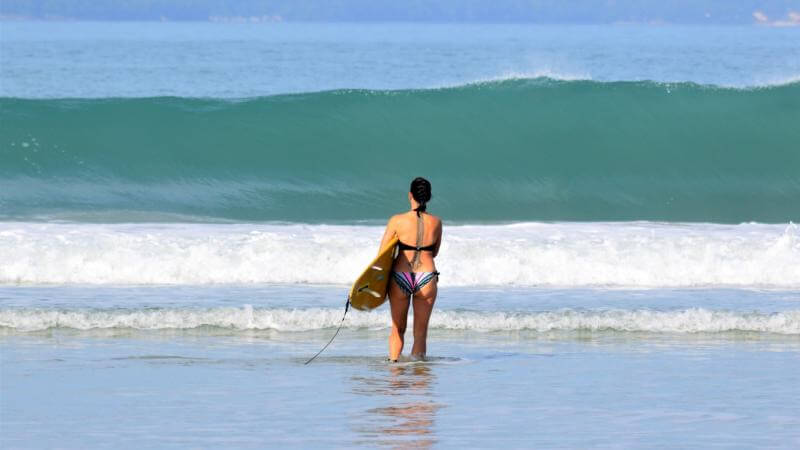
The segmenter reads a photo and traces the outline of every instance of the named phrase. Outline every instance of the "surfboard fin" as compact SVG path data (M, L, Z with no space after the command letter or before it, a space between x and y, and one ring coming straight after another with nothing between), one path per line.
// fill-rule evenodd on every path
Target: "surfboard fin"
M376 298L380 298L381 294L374 290L368 288L368 284L358 289L358 292L365 292L370 295L371 295Z

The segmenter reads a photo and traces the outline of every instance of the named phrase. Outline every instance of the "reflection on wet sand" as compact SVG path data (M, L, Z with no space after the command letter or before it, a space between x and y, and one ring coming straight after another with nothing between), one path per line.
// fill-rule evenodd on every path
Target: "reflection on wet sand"
M437 410L444 406L435 402L432 387L435 381L435 375L430 365L422 364L404 365L387 365L376 369L380 373L373 377L353 377L354 385L353 392L360 395L373 396L378 402L389 403L384 406L369 409L358 416L355 430L361 437L357 444L398 446L402 447L427 448L436 443L433 427Z

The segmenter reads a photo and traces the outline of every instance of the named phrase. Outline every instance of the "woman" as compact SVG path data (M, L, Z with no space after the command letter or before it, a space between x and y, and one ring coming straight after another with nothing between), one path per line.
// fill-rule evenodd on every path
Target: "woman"
M418 177L412 181L408 196L410 211L390 217L380 247L381 249L396 235L399 240L399 253L392 268L392 280L389 286L389 297L392 319L392 328L389 338L389 361L396 362L403 350L408 311L413 297L414 325L414 341L411 353L412 359L425 359L428 324L436 297L439 272L436 271L434 260L438 253L441 242L442 224L439 218L426 212L426 204L431 198L431 185L428 180Z

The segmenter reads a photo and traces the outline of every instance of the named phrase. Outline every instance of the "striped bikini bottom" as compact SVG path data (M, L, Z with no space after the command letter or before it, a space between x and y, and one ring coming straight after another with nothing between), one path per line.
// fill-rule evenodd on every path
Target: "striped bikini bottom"
M409 296L413 295L421 288L435 278L438 278L439 272L436 271L432 272L399 272L393 271L392 276L394 280L403 291Z

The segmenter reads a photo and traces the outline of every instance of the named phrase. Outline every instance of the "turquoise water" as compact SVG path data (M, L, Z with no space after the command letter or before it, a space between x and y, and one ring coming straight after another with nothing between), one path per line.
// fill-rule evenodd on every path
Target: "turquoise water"
M336 91L267 97L239 101L177 98L40 100L2 99L0 117L6 126L0 132L0 217L58 216L72 218L82 213L102 213L109 218L119 211L182 215L236 221L352 222L384 219L403 204L397 194L418 173L436 180L437 212L454 221L641 220L737 223L750 221L780 223L800 220L796 199L800 196L800 83L770 87L738 89L682 83L565 81L540 78L480 83L444 89L384 91Z
M0 446L5 448L168 447L600 447L605 448L700 447L797 448L800 444L800 233L797 228L800 187L800 50L798 29L755 27L264 24L49 23L0 22ZM434 182L430 210L444 218L440 294L431 323L428 362L385 363L389 309L349 312L332 346L309 366L302 364L326 343L340 323L349 283L375 253L387 215L404 210L407 182L420 174Z

